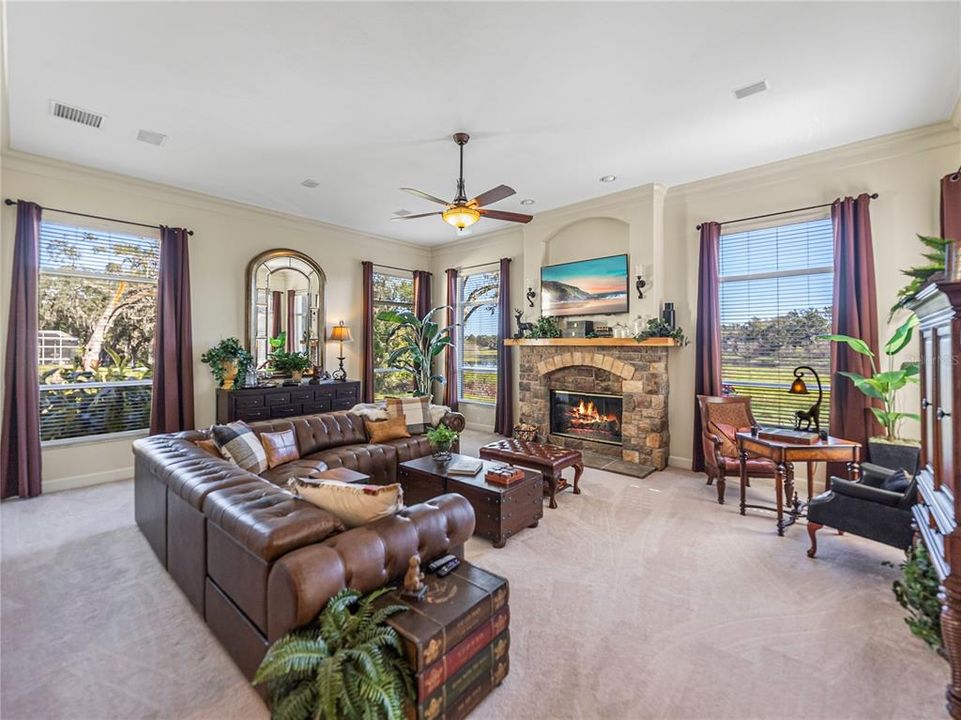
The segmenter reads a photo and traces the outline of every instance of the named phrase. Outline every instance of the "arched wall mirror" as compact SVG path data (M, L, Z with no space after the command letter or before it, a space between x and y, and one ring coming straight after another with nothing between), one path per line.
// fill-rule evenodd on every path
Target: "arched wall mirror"
M246 288L246 346L253 355L257 368L261 368L275 349L291 352L306 352L312 363L323 368L325 360L324 332L325 328L325 292L326 278L322 269L308 256L295 250L275 249L259 254L248 264Z

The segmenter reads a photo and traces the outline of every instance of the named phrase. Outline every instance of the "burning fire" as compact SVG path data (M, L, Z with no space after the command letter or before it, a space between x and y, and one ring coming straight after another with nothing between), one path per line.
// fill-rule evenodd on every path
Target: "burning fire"
M585 403L582 399L577 406L571 409L570 414L570 421L572 426L577 427L586 427L600 425L612 425L616 429L618 426L618 419L615 414L605 415L600 413L592 400Z

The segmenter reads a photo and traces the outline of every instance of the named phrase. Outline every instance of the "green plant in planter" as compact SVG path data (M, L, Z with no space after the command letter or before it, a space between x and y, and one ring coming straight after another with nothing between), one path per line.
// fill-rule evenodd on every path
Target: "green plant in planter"
M673 339L679 346L685 346L689 344L689 341L680 327L673 327L663 320L659 318L652 318L647 321L646 328L637 334L634 338L639 342L652 338L668 338Z
M375 319L394 324L386 338L387 347L393 346L387 360L388 367L409 372L413 376L415 387L414 395L431 397L432 391L432 382L446 383L446 377L432 373L434 359L446 348L453 345L449 327L441 328L431 319L436 312L449 310L448 306L439 306L429 311L420 319L410 310L381 310Z
M912 267L900 273L910 278L910 282L897 293L897 301L890 311L889 320L911 300L925 285L930 278L945 269L945 257L946 249L952 241L942 238L918 235L918 238L928 251L923 253L923 257L928 261L925 265Z
M923 640L936 651L942 648L942 638L940 620L941 602L938 598L939 582L934 566L923 543L918 543L906 552L906 559L900 566L903 575L901 580L894 581L892 588L898 603L911 614L905 620L912 633Z
M254 362L252 355L242 346L236 337L231 337L220 341L221 342L201 355L201 362L210 366L212 373L221 387L226 387L225 382L230 378L230 386L234 385L232 378L238 376L243 378L249 369L253 366ZM233 372L233 367L236 367L236 372Z
M852 381L857 389L870 398L882 400L883 409L872 407L872 412L884 429L885 433L883 440L888 443L917 444L913 441L904 441L899 434L901 422L905 419L920 419L916 413L908 413L897 411L897 392L909 384L918 383L919 366L917 362L905 362L895 369L894 357L910 343L914 329L918 323L917 317L912 314L895 332L885 345L883 350L888 359L888 369L882 373L878 371L873 351L863 340L842 334L824 335L818 338L846 344L857 353L867 356L870 360L872 372L871 377L865 377L857 373L843 371L839 373Z
M286 343L286 331L282 331L275 337L269 338L268 341L269 346L271 347L273 351L277 351L281 350L285 347Z
M276 372L287 374L302 373L313 365L306 352L291 352L279 350L268 354L268 362L271 368Z
M314 622L283 637L271 646L258 669L253 682L267 686L270 698L271 716L274 720L339 720L343 718L387 718L391 720L404 720L406 703L413 698L412 672L402 653L401 641L396 631L385 622L392 615L408 609L400 604L376 609L373 602L392 588L384 588L363 597L358 590L344 589L332 598Z
M442 423L435 427L430 428L426 431L425 435L433 450L433 455L436 460L449 460L451 456L451 449L458 436L457 432Z
M562 332L558 321L555 317L541 316L532 324L532 327L527 337L532 339L547 338L557 338L562 336Z

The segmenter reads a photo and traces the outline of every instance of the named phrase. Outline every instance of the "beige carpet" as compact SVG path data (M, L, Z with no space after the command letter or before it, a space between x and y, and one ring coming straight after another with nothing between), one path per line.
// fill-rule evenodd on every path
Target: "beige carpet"
M640 480L588 468L581 496L561 494L557 511L546 510L540 527L523 531L500 551L477 539L468 544L468 558L511 579L511 675L474 713L475 718L940 718L948 665L908 633L889 589L897 571L881 563L901 560L897 551L850 536L824 533L818 560L808 560L803 523L777 539L771 514L755 512L742 519L733 505L717 506L712 489L690 473L670 469ZM0 713L5 720L135 718L266 718L267 711L155 559L133 523L130 481L2 504L2 623ZM752 494L767 500L770 487L761 485ZM467 437L466 450L484 438Z

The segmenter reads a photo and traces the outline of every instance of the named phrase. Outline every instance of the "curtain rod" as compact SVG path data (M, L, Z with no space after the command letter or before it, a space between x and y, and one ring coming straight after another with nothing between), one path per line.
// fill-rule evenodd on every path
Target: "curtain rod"
M781 215L828 207L832 206L834 201L817 205L776 212L731 220L718 223L718 225L722 225L737 223ZM870 195L870 199L878 199L878 193L874 193ZM699 230L702 228L702 224L698 224L695 229Z
M418 272L428 272L426 271L416 271L411 269L392 266L387 265L378 263L372 263L373 267L378 267L386 269L390 269L403 272L407 272L411 273Z
M497 265L499 261L496 260L467 266L463 266L456 268L459 272L461 270L466 270L495 265Z
M77 216L107 221L148 228L161 229L161 226L129 221L115 218L53 208L40 206L42 210ZM18 205L18 201L7 198L3 203L8 206ZM189 236L193 236L194 232L190 230L186 230Z

